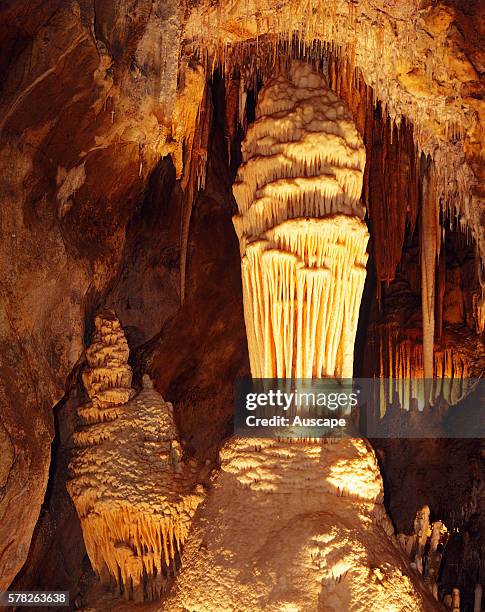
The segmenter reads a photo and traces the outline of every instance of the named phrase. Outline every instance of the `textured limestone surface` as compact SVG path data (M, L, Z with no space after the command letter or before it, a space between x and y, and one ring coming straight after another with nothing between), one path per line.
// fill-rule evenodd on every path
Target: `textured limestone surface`
M326 85L324 78L307 63L294 61L287 72L269 80L260 91L256 108L256 121L249 126L242 148L243 159L233 189L240 213L234 217L234 224L240 241L244 307L252 376L266 378L339 376L345 378L352 377L354 342L361 299L366 273L368 231L363 219L365 212L360 200L365 162L365 147L346 106Z
M127 599L158 599L168 577L175 571L183 544L187 536L192 516L203 497L203 488L196 486L196 463L185 463L171 406L156 392L148 375L143 377L143 390L130 401L135 392L131 387L131 368L127 365L128 346L119 322L112 312L97 315L93 341L87 351L89 368L82 374L90 402L77 410L85 425L73 437L78 450L74 453L70 467L73 477L68 483L68 489L80 518L85 545L93 568L107 586L116 585Z
M430 612L441 608L411 567L393 534L393 529L382 504L383 486L375 456L364 441L348 440L324 444L287 443L274 440L232 439L221 449L221 471L215 478L207 500L196 517L182 557L182 569L168 598L160 610L201 612L314 610L342 612L377 610L387 612L402 610Z

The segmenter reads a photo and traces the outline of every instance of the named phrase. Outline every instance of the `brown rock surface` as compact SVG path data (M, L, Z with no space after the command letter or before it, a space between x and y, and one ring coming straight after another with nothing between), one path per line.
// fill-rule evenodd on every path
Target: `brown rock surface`
M81 355L85 307L96 302L117 269L125 237L125 227L139 200L145 179L166 139L158 110L170 107L159 91L174 92L176 69L167 70L155 89L147 87L156 80L131 64L134 52L141 67L155 71L146 36L151 37L146 2L134 3L134 13L124 11L124 5L101 10L102 20L96 18L97 7L84 2L48 3L6 2L0 10L0 28L7 34L2 39L2 84L0 153L2 209L2 235L0 259L2 269L1 306L1 431L2 481L0 491L0 589L8 586L24 562L46 487L53 430L52 406L63 396L66 377ZM174 29L173 21L159 19L158 36L165 29L165 45ZM170 11L167 3L160 3L160 12Z

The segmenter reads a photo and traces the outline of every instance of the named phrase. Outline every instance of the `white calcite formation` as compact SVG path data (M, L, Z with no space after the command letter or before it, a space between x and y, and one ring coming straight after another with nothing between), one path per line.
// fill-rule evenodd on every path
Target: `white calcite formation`
M106 311L95 316L95 328L91 344L86 350L86 357L88 366L82 373L83 384L90 399L88 403L79 408L78 412L85 423L96 423L116 418L118 411L117 406L124 404L133 397L135 391L131 388L132 376L132 370L128 364L129 348L121 325L112 311Z
M383 485L374 453L364 440L342 440L337 443L310 444L273 440L233 439L226 443L220 454L221 468L205 503L194 519L190 537L184 549L181 572L163 607L171 612L270 612L307 612L314 611L339 612L432 612L441 608L415 571L397 541L383 505Z
M172 612L345 611L430 612L439 608L397 542L383 505L383 487L375 455L364 440L319 441L231 438L220 452L220 470L204 506L199 510L183 553L182 569L162 608ZM288 76L271 79L259 95L256 121L249 129L243 148L243 160L234 189L240 213L233 219L241 246L244 306L252 373L254 377L351 377L355 334L364 280L368 236L359 199L366 153L348 111L310 66L294 61Z
M365 148L348 110L340 99L326 86L324 78L305 63L294 61L288 73L271 79L261 91L256 109L256 120L249 128L243 146L243 160L233 190L240 212L232 219L240 241L244 307L252 375L256 377L352 377L354 342L362 293L366 274L368 231L363 219L365 210L360 201L365 161Z
M127 363L128 347L119 322L111 312L97 317L93 344L87 351L89 367L82 376L91 402L78 410L84 425L73 437L76 447L70 466L72 478L68 483L68 489L80 518L86 548L93 568L105 585L118 588L126 597L140 600L158 598L168 579L175 571L193 514L203 497L203 488L196 484L195 466L183 460L171 404L164 401L146 374L143 379L143 390L132 399L131 370Z

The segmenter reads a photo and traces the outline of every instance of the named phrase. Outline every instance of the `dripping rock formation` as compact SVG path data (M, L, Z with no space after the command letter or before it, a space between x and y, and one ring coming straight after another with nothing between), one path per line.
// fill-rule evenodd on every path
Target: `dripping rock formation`
M242 258L254 257L266 270L263 278L246 269L246 319L260 307L256 296L300 288L300 297L327 294L342 300L334 277L339 252L348 271L365 265L364 207L346 197L361 180L371 240L353 368L361 376L361 357L371 362L367 376L390 372L396 381L411 370L431 372L453 373L450 401L462 375L483 376L485 221L485 93L485 25L481 0L82 0L5 0L0 3L0 363L0 590L69 588L73 605L82 607L87 581L96 579L84 550L79 521L65 490L72 429L83 390L80 375L94 314L108 305L119 314L133 350L130 358L137 381L145 371L171 403L188 453L211 465L231 431L233 379L249 373L243 318L238 245L230 222L238 207ZM429 503L431 524L439 518L451 530L438 580L439 599L456 608L458 588L461 612L475 612L483 606L485 543L485 450L480 440L390 440L375 442L386 485L386 505L399 533L412 534L415 510ZM127 348L112 316L106 316L113 352L89 350L86 382L91 398L79 411L83 424L72 465L84 454L94 466L103 447L115 466L125 462L136 472L147 456L158 467L146 477L147 486L171 488L175 506L196 490L180 483L197 483L189 467L182 467L183 479L169 460L154 455L141 430L154 427L150 417L168 424L170 408L148 383L135 397L127 361ZM272 114L306 139L316 112L321 139L337 139L326 119L345 121L334 95L344 100L366 148L365 169L360 141L355 148L355 175L329 159L326 175L278 157L276 180L262 159L258 169L265 183L257 186L250 168L275 134L269 132L260 143L253 121L259 88L271 79L280 85L280 100L301 106L301 115L289 117L286 106ZM119 589L122 565L125 594L138 598L156 596L180 559L165 516L131 491L130 511L140 531L124 534L118 549L107 526L99 553L90 549L94 568ZM312 346L313 322L329 341L333 331L311 310L260 358L254 356L263 324L255 318L250 338L252 370L293 371L332 376L350 368L351 356L340 348ZM87 496L91 482L121 510L105 523L125 529L123 503L92 469L79 493ZM355 500L331 495L328 500L359 525L353 537L365 544ZM248 125L260 153L245 151L236 203L231 193ZM327 84L300 68L305 87L290 86L293 60L308 62ZM429 251L408 256L425 224L434 232ZM283 325L293 316L276 301L268 313L267 324ZM152 434L166 451L177 431L170 424ZM369 546L387 558L389 543L371 528ZM459 233L471 242L466 257L449 245ZM307 232L302 234L295 208L311 207ZM309 187L319 192L331 212L314 209ZM143 452L134 456L113 441L132 439ZM414 579L404 558L397 588ZM343 220L344 250L334 236L337 217ZM100 464L119 486L126 484L102 458ZM278 551L263 570L275 576ZM332 534L347 528L331 514ZM199 511L218 517L214 501ZM400 304L401 272L409 286ZM309 354L290 347L299 337ZM360 554L350 559L365 566L368 557ZM296 202L290 180L304 196ZM273 284L276 269L288 277ZM343 582L337 601L346 606ZM165 525L147 535L145 525ZM383 569L365 576L378 582ZM223 466L235 443L222 452ZM423 314L428 317L424 351ZM291 135L275 145L289 147ZM428 196L423 220L423 186ZM224 470L215 483L229 480ZM432 264L423 280L422 265ZM259 495L256 506L268 510ZM253 204L264 200L264 212Z
M243 161L234 190L240 212L233 220L240 242L246 325L252 374L261 377L292 377L351 376L355 335L365 273L367 235L360 198L366 151L347 110L309 65L293 61L289 75L272 78L261 91L256 108L256 121L250 126L243 147ZM307 444L287 441L235 439L226 443L220 454L220 470L206 504L195 521L182 561L182 570L166 602L169 610L225 610L294 609L363 610L402 605L411 610L439 609L432 596L413 574L394 538L393 529L382 505L383 493L378 467L372 452L364 442L347 440L332 444ZM378 550L378 558L368 560Z
M252 375L261 378L307 378L327 376L352 377L353 350L361 299L366 273L368 230L362 220L365 212L360 202L365 161L365 148L348 111L341 100L326 86L324 79L307 64L294 61L288 74L270 80L260 92L256 109L256 120L249 128L242 146L243 160L233 189L240 213L233 218L241 247L244 308Z
M171 407L155 390L148 374L143 377L143 389L132 399L135 392L131 387L131 368L127 365L128 347L118 320L111 314L96 316L96 332L87 353L89 367L82 376L91 401L78 410L84 425L75 435L76 450L71 463L72 478L68 483L68 489L80 518L85 545L93 568L106 586L115 586L129 599L158 599L169 576L175 572L181 550L189 529L191 518L202 498L203 488L196 486L195 464L184 462Z

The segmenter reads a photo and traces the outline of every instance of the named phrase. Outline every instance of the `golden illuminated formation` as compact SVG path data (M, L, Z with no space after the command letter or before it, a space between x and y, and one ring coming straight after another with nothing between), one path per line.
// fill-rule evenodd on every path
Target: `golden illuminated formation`
M305 63L294 60L287 76L279 76L269 81L259 94L255 121L249 128L243 146L243 161L233 190L240 213L234 217L234 225L240 241L245 316L252 375L256 377L351 377L353 369L353 350L361 299L366 273L368 230L363 220L365 210L360 201L365 161L365 148L345 104L326 86L325 79Z
M135 393L131 386L131 370L127 363L128 347L122 328L112 311L96 317L96 330L93 344L87 349L88 368L82 377L91 401L78 410L85 426L73 436L77 449L69 466L73 477L68 483L68 489L80 518L85 545L93 568L107 587L117 585L126 597L139 600L159 598L169 575L173 574L195 510L202 499L203 489L195 484L195 467L184 462L171 406L154 389L149 376L143 376L143 390L128 402Z
M439 341L434 343L432 366L432 380L428 378L425 372L423 341L420 330L410 327L406 328L403 322L394 320L392 311L389 315L390 321L370 328L369 337L374 346L376 374L381 380L380 391L380 413L382 417L386 414L387 408L394 404L406 410L416 408L423 411L427 400L432 404L442 400L449 405L455 405L467 396L474 388L481 375L485 361L485 352L480 338L472 336L460 326L449 325L445 328ZM429 390L425 391L425 380L429 380Z

